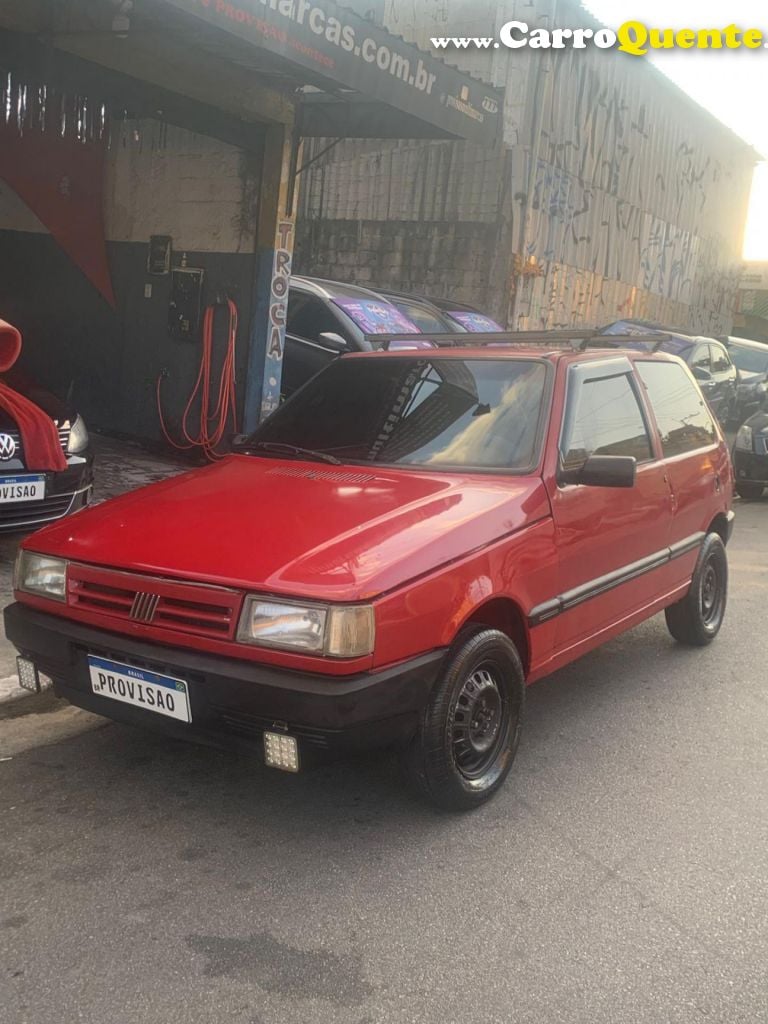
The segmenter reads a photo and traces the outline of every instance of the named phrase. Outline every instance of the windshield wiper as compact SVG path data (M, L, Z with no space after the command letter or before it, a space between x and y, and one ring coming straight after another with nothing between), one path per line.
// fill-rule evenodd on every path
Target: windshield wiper
M249 449L259 449L277 454L287 454L299 456L304 456L311 459L328 463L335 465L341 465L341 460L329 454L302 447L287 443L263 441L255 441L244 446Z

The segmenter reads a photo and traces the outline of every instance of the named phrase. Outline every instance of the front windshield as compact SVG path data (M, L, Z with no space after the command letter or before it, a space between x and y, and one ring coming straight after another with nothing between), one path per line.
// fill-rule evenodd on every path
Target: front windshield
M503 328L495 321L491 318L481 313L473 311L448 311L448 315L456 321L467 331L473 333L493 333L503 331Z
M733 346L729 348L729 353L732 361L739 370L748 373L768 373L768 345L764 351L738 346Z
M418 327L398 309L388 301L363 298L351 298L343 296L333 297L334 304L344 311L365 334L412 333L421 333Z
M536 463L538 432L547 375L546 363L536 360L509 359L501 360L441 357L376 357L339 359L316 377L258 428L250 440L293 445L334 456L344 462L409 465L435 469L452 468L524 471Z
M454 332L459 333L461 329L456 324L452 324L447 318L443 318L438 311L406 299L392 298L391 301L401 313L421 331L427 333L449 333Z

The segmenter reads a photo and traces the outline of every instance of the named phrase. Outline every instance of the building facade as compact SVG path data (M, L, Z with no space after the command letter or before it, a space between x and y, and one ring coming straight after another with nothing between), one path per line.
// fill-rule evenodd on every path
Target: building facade
M14 323L23 333L22 368L49 392L71 396L92 427L147 440L162 440L158 393L171 434L184 445L182 417L188 407L203 437L209 417L195 388L211 344L214 366L223 366L230 341L228 310L238 309L232 391L236 393L237 429L250 429L278 404L302 145L320 136L465 139L482 148L496 148L501 132L501 95L488 85L424 52L334 0L288 3L283 0L136 0L0 1L0 317ZM212 337L205 333L205 308L216 313ZM488 96L491 109L473 116ZM209 380L215 406L219 381Z
M463 142L345 140L315 162L304 177L297 232L296 265L299 272L473 302L516 330L602 324L620 317L647 317L710 335L729 332L740 271L742 238L755 155L748 146L685 95L647 61L613 51L502 49L440 51L444 58L504 89L504 146L495 152ZM498 35L501 25L514 18L534 27L598 27L578 3L534 0L429 0L425 3L370 0L362 5L393 32L432 52L432 37Z

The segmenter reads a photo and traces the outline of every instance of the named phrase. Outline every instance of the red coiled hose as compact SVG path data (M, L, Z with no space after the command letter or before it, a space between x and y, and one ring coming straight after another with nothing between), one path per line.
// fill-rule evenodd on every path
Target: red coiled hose
M157 404L161 429L168 443L178 450L200 449L211 462L224 456L216 450L226 433L228 421L231 415L233 432L237 432L235 381L236 338L238 322L238 308L231 299L226 299L229 318L227 343L218 386L218 395L214 409L209 411L211 398L212 382L213 332L216 307L212 305L207 307L204 314L201 362L196 382L183 413L180 426L184 441L180 443L171 437L164 421L160 393L163 374L158 377L156 389ZM188 425L189 414L199 393L200 397L198 435L194 437Z

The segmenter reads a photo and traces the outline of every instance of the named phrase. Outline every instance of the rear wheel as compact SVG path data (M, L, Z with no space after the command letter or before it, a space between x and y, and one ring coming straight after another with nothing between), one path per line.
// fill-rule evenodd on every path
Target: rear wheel
M678 642L692 646L705 646L713 640L721 628L727 603L728 568L725 547L719 535L710 532L703 542L698 561L686 596L665 610L666 621L669 631Z
M764 485L752 482L737 482L735 488L738 495L745 500L757 500L761 498L764 490Z
M476 632L462 634L449 654L442 674L423 713L416 736L402 754L406 772L423 797L440 808L457 811L471 809L482 804L500 788L513 763L519 740L525 696L523 668L516 648L506 635L497 630L483 629Z

